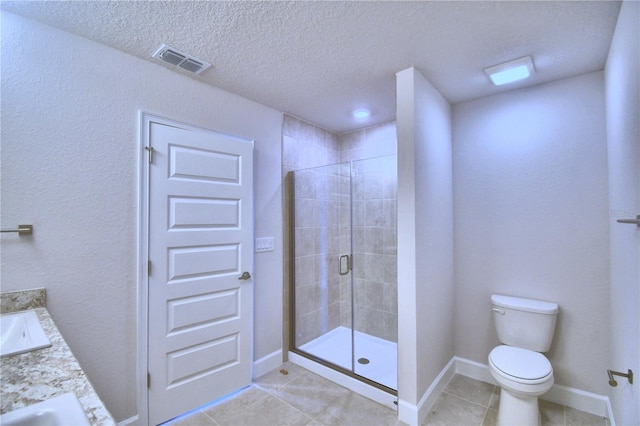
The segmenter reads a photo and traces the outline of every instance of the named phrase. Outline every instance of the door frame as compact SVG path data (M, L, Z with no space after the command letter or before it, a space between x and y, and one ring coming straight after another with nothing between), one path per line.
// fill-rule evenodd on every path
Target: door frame
M138 189L137 200L138 211L137 218L137 256L136 261L137 275L137 286L136 317L137 321L136 340L136 393L137 415L130 423L149 425L148 413L149 403L147 382L148 364L148 274L147 264L149 255L148 251L149 239L149 160L148 153L145 147L149 146L150 138L149 130L152 123L156 123L187 130L213 132L217 131L166 118L160 115L142 110L138 110L137 174L138 180L137 185Z

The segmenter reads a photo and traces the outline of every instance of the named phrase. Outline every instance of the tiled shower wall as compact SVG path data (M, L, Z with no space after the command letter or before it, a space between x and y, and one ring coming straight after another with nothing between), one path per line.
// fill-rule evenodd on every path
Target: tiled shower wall
M297 234L296 243L298 254L295 264L296 268L295 275L298 279L296 333L296 340L299 345L315 338L339 324L326 323L328 306L332 304L332 310L338 310L336 318L340 318L339 311L339 291L337 298L334 291L329 301L328 282L322 282L319 269L322 262L330 254L318 252L324 248L315 242L320 235L320 229L314 229L309 220L313 218L313 211L307 212L306 205L310 208L320 200L312 198L319 195L316 190L312 195L307 189L305 194L300 193L313 182L315 172L298 173L297 186L300 195L306 195L302 205L297 208L298 217L295 221L300 228ZM284 114L283 127L283 165L285 208L284 238L286 243L296 236L292 229L293 218L288 215L294 196L290 192L290 171L308 169L340 162L340 151L338 137L331 132ZM290 347L291 338L289 334L292 318L290 298L291 259L290 244L284 243L284 277L285 281L284 304L284 348Z
M353 244L355 304L355 329L389 340L397 341L397 294L396 273L395 194L396 180L395 157L363 161L356 160L396 154L395 122L342 135L338 135L285 114L283 126L283 173L287 182L287 172L298 170L306 170L296 174L296 195L298 199L295 218L296 230L291 234L291 218L285 218L285 240L293 236L296 244L296 343L301 345L340 325L351 327L351 288L348 275L340 279L338 261L339 256L350 252L349 224L353 205ZM289 346L290 311L289 288L285 285L285 347ZM349 166L338 164L354 160L353 202L350 204ZM290 254L285 248L285 279L289 278ZM292 194L285 191L286 209L290 206ZM327 168L307 170L325 165L333 165Z

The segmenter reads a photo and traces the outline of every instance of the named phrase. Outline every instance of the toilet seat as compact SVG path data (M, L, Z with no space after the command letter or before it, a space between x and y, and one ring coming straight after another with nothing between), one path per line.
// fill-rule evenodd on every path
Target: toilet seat
M505 345L501 345L493 349L489 355L489 361L495 369L495 371L509 380L523 384L538 384L547 381L553 374L552 366L547 358L540 353L521 348L513 347Z

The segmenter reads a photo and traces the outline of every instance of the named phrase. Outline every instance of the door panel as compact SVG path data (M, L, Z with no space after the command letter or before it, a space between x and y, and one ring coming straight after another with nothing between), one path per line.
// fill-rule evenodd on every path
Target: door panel
M169 229L188 228L238 228L240 224L239 209L240 205L238 200L231 200L211 198L205 199L202 198L198 199L179 197L169 197ZM214 222L209 219L215 216L217 220Z
M253 224L252 164L253 146L252 142L216 133L183 129L152 122L150 129L150 140L153 155L149 170L149 259L152 265L149 280L149 319L148 366L151 379L149 390L149 423L158 424L250 384L251 380L252 304L252 280L238 280L244 271L253 272L252 228Z

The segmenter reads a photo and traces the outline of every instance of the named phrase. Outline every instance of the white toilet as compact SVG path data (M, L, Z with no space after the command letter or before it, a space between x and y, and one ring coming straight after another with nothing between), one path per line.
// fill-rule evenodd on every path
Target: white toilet
M559 309L556 303L499 295L492 295L493 314L499 340L503 344L494 348L488 356L489 371L501 388L497 426L518 425L540 425L540 418L538 406L538 397L548 391L554 383L553 370L549 360L541 353L549 350L553 338L557 314Z

